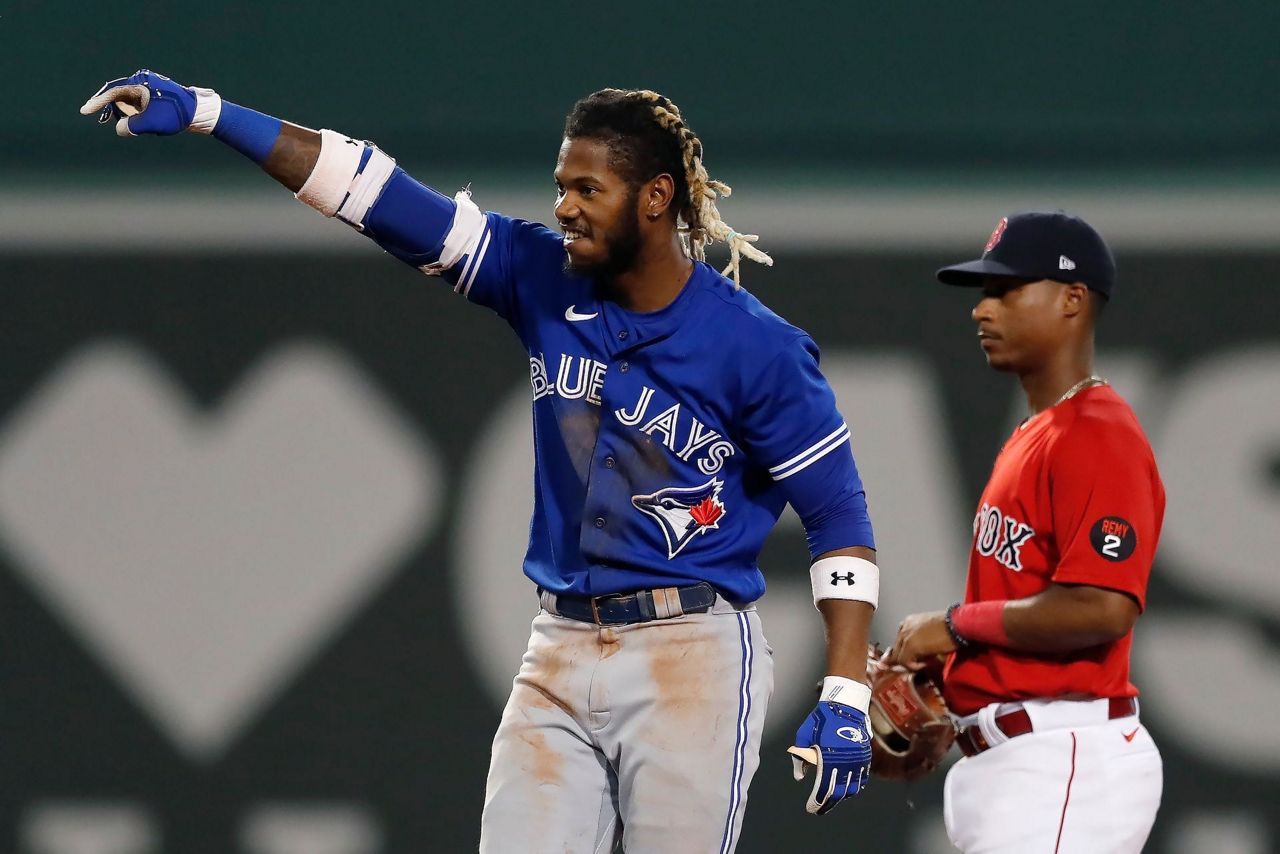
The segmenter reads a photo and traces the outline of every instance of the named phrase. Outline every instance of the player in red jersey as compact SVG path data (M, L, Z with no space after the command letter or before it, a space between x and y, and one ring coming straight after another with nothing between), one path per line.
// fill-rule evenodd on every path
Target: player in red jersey
M1145 604L1148 579L1161 528L1165 498L1152 450L1131 408L1093 369L1095 323L1112 292L1115 267L1110 251L1097 232L1081 220L1061 212L1027 212L1000 220L980 259L938 270L942 283L980 287L983 293L972 314L989 366L1018 375L1032 413L1003 445L978 506L964 601L943 611L909 615L884 661L919 668L930 657L947 654L943 691L960 730L961 759L947 775L943 811L950 839L962 851L988 854L1140 852L1155 818L1163 786L1160 752L1138 718L1137 692L1129 673L1132 630Z

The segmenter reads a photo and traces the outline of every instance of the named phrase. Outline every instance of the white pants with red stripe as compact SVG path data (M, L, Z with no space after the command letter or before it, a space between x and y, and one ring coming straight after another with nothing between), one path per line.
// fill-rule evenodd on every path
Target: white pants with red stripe
M1018 707L1006 704L988 706L959 723L980 725L990 749L959 761L947 774L944 793L944 819L951 843L967 854L1139 854L1148 837L1161 799L1163 779L1161 754L1137 715L1107 720L1108 700L1089 701L1030 701L1020 704L1030 716L1034 731L1009 739L991 724L994 717Z

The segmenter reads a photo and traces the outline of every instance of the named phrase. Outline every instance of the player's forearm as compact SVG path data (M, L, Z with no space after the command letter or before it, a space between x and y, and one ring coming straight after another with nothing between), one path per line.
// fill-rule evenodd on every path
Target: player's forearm
M452 200L419 183L398 168L393 159L372 145L330 130L314 131L227 101L213 89L184 86L167 77L145 69L106 83L79 109L83 115L99 114L100 123L115 120L117 136L171 136L188 131L211 136L260 165L267 173L296 194L298 200L329 217L336 217L360 231L398 258L431 275L446 274L473 253L488 231L488 220L464 191Z
M1003 626L1008 639L1007 648L1032 652L1061 652L1088 648L1117 640L1130 632L1139 614L1137 603L1123 593L1090 586L1068 586L1055 584L1034 596L1007 602L1003 609Z
M270 152L261 165L265 172L291 191L297 193L314 171L321 152L322 144L321 134L316 131L286 122L284 122Z
M918 668L935 656L945 655L965 646L988 646L1033 653L1055 653L1089 648L1117 640L1130 632L1139 612L1137 604L1123 593L1084 585L1071 586L1054 584L1037 595L1015 600L990 600L956 605L946 611L912 614L904 619L893 646L886 657L886 663Z
M980 644L1027 652L1063 652L1083 649L1114 641L1129 633L1138 615L1138 605L1123 593L1090 586L1070 586L1054 584L1039 594L1021 599L976 602L950 608L950 625L946 634L932 633L939 641L944 637L950 646L953 637L961 643ZM938 621L944 619L939 611Z
M866 659L872 621L876 607L871 602L851 599L823 598L816 604L824 620L826 639L826 675L839 676L859 682L866 683ZM871 548L853 547L825 553L818 560L834 557L848 557L857 558L874 563L876 553Z
M867 652L874 609L868 602L827 599L818 604L823 617L826 635L826 674L865 683Z
M212 131L212 136L260 165L266 173L293 192L298 192L313 172L320 156L322 145L322 138L320 133L221 99L217 121Z

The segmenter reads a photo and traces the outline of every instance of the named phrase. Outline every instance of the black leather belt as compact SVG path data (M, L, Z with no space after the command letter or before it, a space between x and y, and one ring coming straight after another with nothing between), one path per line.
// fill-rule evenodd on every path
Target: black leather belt
M555 595L553 613L573 620L600 625L626 625L676 617L683 614L707 612L714 604L718 593L709 583L704 582L691 586L662 588L594 597L581 597L569 595Z

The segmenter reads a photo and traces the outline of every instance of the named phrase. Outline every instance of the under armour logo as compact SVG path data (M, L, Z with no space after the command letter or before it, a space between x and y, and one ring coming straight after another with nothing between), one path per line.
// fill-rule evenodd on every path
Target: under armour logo
M855 576L853 572L840 573L832 570L831 575L831 585L837 585L842 581L852 586L855 584Z

